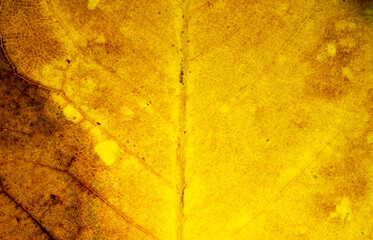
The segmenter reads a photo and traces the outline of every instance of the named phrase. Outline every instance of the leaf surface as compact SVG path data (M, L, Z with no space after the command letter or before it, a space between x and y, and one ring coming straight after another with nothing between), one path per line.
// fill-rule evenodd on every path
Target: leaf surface
M0 238L5 239L227 239L370 239L372 235L372 131L373 29L371 1L193 1L61 1L57 0L19 1L1 1L0 10L1 57L0 148Z

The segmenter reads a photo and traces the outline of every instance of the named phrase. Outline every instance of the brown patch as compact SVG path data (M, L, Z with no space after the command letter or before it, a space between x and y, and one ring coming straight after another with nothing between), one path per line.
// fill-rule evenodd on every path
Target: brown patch
M336 25L338 21L348 19L347 17L340 17L329 20L315 48L305 54L304 60L310 64L312 74L308 75L304 80L305 85L304 88L305 95L314 98L332 101L339 100L348 94L356 90L357 85L356 80L349 79L343 72L342 68L349 68L355 73L362 70L360 66L354 66L354 62L361 54L360 46L364 43L358 30L347 27L342 30L336 30ZM329 45L330 48L335 48L335 55L331 56L327 50ZM347 44L346 41L352 41L352 44Z
M371 161L372 153L371 147L367 141L367 135L369 131L368 129L358 137L343 136L343 144L338 144L335 148L333 155L322 160L321 166L314 172L318 176L317 181L320 186L312 199L314 205L313 212L318 216L328 217L331 212L334 212L336 207L340 202L343 197L347 197L351 202L352 211L358 209L362 202L366 200L366 197L372 189L372 184L368 169L370 169L373 162Z
M363 15L365 15L369 10L372 11L373 11L373 0L356 0L356 3L357 5L360 9L361 10Z
M63 19L59 19L63 22L86 39L87 43L83 45L79 42L76 43L83 52L104 66L112 72L116 72L120 59L125 61L126 65L141 66L142 70L134 75L144 74L142 72L143 68L148 68L147 72L154 71L153 64L163 57L150 49L148 45L140 42L148 40L133 39L132 33L120 28L127 25L122 23L134 24L133 15L135 10L142 7L133 2L122 2L119 9L115 10L109 14L100 8L96 8L92 10L88 9L86 0L81 0L76 2L60 1L58 4L58 9L62 10L65 14L69 15L68 22ZM142 24L147 24L148 19L143 19ZM113 2L113 9L116 3Z
M0 216L5 216L18 221L7 222L0 221L0 228L10 229L7 231L0 231L0 239L11 237L24 239L33 236L38 239L50 238L65 239L76 239L84 225L81 220L83 206L79 203L86 198L84 193L99 166L98 157L87 150L88 143L84 137L85 132L76 125L66 119L57 105L49 99L49 91L27 82L15 74L10 68L5 56L1 53L0 58L0 153L0 201L11 201L8 205L0 205ZM19 214L14 216L11 210L14 206L18 208ZM85 163L86 168L77 170L81 161ZM22 216L24 220L15 217ZM17 232L13 229L23 229ZM79 177L75 172L80 172ZM86 175L82 179L80 175Z
M67 120L62 113L60 107L49 98L50 91L28 82L11 70L4 54L0 56L0 125L0 216L15 221L0 221L0 229L10 229L0 232L0 239L5 239L11 236L15 239L70 239L89 239L93 236L101 238L114 232L120 236L146 234L150 235L142 227L134 226L120 210L109 204L107 199L102 194L103 189L97 186L96 178L98 174L108 168L93 151L93 140L88 132L76 124ZM17 208L25 220L17 220L13 213L12 207ZM1 204L2 201L11 201L9 205ZM111 221L122 223L113 226ZM17 232L13 229L23 229Z
M64 48L56 35L52 26L56 27L56 23L50 13L44 10L39 1L2 1L2 4L0 14L0 32L3 44L7 50L7 54L15 69L23 73L35 69L56 59L65 54Z

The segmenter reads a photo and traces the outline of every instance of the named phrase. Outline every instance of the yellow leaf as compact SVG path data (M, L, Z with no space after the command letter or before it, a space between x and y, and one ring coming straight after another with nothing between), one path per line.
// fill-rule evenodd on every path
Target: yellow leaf
M73 1L51 0L19 1L5 0L0 2L0 25L1 45L0 68L0 239L135 239L181 240L316 239L372 239L373 183L372 143L373 29L371 1L344 0L252 1L241 0L203 1L190 0L128 1L83 0Z

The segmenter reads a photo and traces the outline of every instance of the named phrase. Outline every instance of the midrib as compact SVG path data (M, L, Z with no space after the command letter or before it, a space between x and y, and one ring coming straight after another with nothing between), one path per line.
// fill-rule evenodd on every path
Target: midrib
M184 209L184 201L185 179L185 166L186 158L185 160L186 140L186 115L187 73L188 65L187 38L188 34L187 29L187 22L186 20L188 12L188 0L183 0L181 5L182 9L181 17L180 22L182 27L180 34L180 63L179 82L180 86L179 97L179 126L178 139L177 154L178 174L179 178L177 186L178 196L178 219L177 240L183 240Z

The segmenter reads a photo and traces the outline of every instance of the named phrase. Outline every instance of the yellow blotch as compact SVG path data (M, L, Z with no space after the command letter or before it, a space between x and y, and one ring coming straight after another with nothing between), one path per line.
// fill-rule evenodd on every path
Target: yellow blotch
M299 170L295 168L288 168L281 172L279 177L278 179L278 183L281 185L285 184L293 179L297 174Z
M146 101L141 99L138 99L137 102L139 106L140 107L150 114L153 114L154 112L154 110L149 103L149 102Z
M335 23L335 30L338 31L342 31L347 30L345 29L349 26L349 22L345 20L341 20Z
M78 122L82 120L83 118L82 114L81 114L73 105L69 104L63 109L63 113L67 119L74 122Z
M328 58L328 56L326 52L321 52L323 53L318 54L316 58L317 60L321 62L322 61Z
M106 139L106 134L99 128L101 127L95 126L90 129L90 133L96 140L97 141L102 141Z
M229 113L231 109L231 108L230 104L224 104L220 109L221 112L224 113Z
M327 51L329 55L329 56L334 57L336 54L337 50L335 44L330 43L328 44L327 45Z
M349 24L349 29L351 30L355 30L357 27L356 23L352 23L354 22L350 23Z
M117 155L119 151L119 147L117 143L115 141L111 140L105 140L107 141L103 141L97 144L94 149L100 158L108 165L112 165L115 161L117 157Z
M100 34L95 41L97 43L102 44L106 42L105 38L103 34Z
M343 75L347 77L349 79L353 79L353 74L350 68L348 67L342 67L342 71Z
M278 8L277 10L276 8L276 12L280 15L285 15L289 8L289 4L285 3L281 4L280 4Z
M41 81L43 85L47 86L54 89L59 90L61 89L63 80L65 77L63 70L57 69L52 65L45 65L41 71L42 79L44 79L45 80Z
M100 1L101 0L89 0L88 2L88 6L87 4L88 9L93 10L97 5Z
M122 116L121 120L122 119L126 121L128 121L132 120L133 116L134 118L134 112L132 110L125 106L122 106L120 110Z
M347 197L343 197L340 204L336 206L336 208L335 212L333 212L329 215L333 218L340 218L343 220L351 220L352 214L351 212L350 201Z
M85 80L85 89L91 91L92 93L95 89L97 85L97 80L96 80L89 76L87 76Z
M52 99L57 105L61 107L65 107L68 103L64 97L59 93L54 93L53 91L50 95Z
M232 212L232 216L234 216L234 221L232 221L228 222L225 228L226 231L229 232L234 232L237 228L237 226L243 226L250 222L253 218L254 216L250 210L248 209L243 209L241 214L240 215L236 215L233 213Z
M373 131L368 133L366 139L367 137L367 140L368 144L372 144L373 142Z
M343 38L339 40L339 44L345 47L347 47L352 48L356 46L356 42L354 38L350 37L345 37L347 38Z
M294 234L297 235L302 235L306 233L308 229L306 226L299 226L294 229Z

